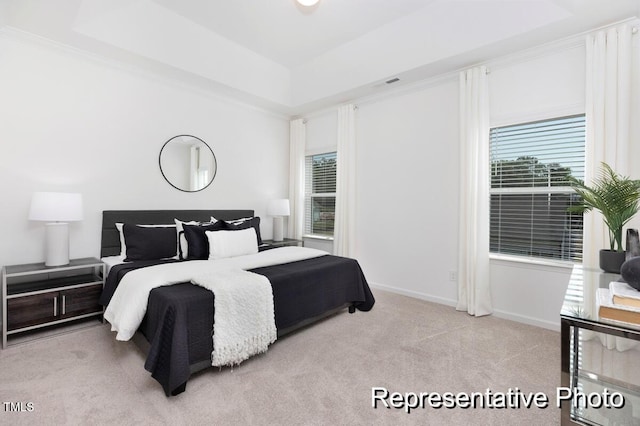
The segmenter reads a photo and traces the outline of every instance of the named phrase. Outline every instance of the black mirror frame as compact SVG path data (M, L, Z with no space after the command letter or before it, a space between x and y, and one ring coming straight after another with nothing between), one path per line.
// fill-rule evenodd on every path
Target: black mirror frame
M164 178L171 186L180 191L185 192L192 193L199 192L205 189L210 186L216 177L218 165L216 156L210 146L206 142L199 138L195 136L186 134L180 134L172 137L164 143L159 153L158 162L161 173ZM180 188L173 184L167 177L164 172L162 168L162 163L161 161L163 149L173 140L181 137L190 137L196 139L204 144L210 151L214 161L215 165L215 169L209 181L205 186L200 189L196 190L188 190Z

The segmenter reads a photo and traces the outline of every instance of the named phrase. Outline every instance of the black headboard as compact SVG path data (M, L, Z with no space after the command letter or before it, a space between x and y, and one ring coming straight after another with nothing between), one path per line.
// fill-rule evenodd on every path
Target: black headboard
M101 238L101 257L119 255L121 250L119 233L115 226L115 223L148 224L175 224L174 219L186 221L209 221L212 216L221 220L231 220L254 216L254 210L114 210L110 211L103 211L102 229Z

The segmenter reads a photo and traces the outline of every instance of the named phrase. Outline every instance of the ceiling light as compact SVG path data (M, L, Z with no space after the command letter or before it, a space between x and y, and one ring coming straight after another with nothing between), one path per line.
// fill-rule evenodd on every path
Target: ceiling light
M308 7L316 5L319 1L320 0L297 0L297 2L303 6L307 6Z

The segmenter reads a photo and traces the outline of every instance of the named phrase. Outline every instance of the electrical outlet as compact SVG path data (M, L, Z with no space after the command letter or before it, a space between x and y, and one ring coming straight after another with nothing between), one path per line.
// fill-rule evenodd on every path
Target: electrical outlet
M453 282L457 281L457 275L456 271L449 271L449 280Z

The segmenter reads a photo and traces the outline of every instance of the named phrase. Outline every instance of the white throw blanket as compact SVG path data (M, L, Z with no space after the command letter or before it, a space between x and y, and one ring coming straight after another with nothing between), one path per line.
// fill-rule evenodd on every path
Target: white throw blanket
M152 289L157 287L179 283L193 281L194 277L213 272L235 269L247 270L262 267L308 259L325 255L324 251L300 247L285 247L262 251L255 254L209 261L205 260L164 264L137 269L126 274L120 282L104 314L105 319L112 325L111 330L117 332L116 339L123 341L130 340L140 325L146 312L149 294ZM216 314L215 322L219 321Z
M226 270L201 274L194 277L192 282L210 290L214 293L214 324L212 366L236 365L254 355L265 352L270 344L277 340L277 332L275 324L273 296L271 285L268 279L261 275L238 269Z

